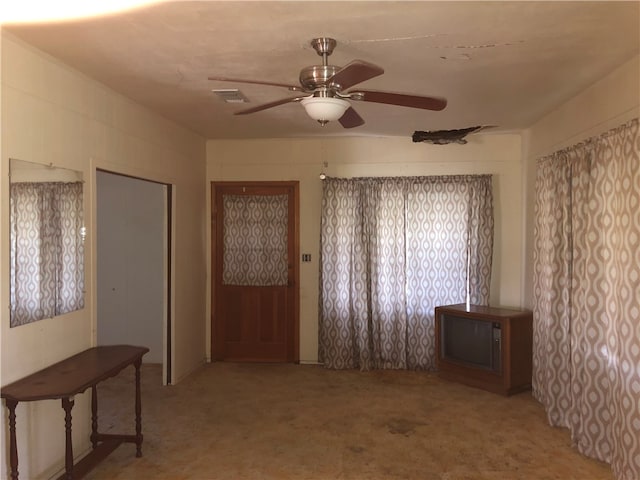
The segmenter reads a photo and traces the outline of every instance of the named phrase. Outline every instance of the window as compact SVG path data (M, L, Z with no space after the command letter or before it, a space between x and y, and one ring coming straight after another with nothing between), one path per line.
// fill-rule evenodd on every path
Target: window
M493 238L492 183L491 175L464 176L373 178L340 179L328 178L324 181L321 223L321 251L319 341L319 359L330 368L390 368L435 369L434 306L460 303L487 304L489 299Z
M13 327L77 310L84 307L84 251L83 244L84 236L82 200L82 182L15 182L10 184L11 249L10 261L11 289L10 298L11 304L10 323Z

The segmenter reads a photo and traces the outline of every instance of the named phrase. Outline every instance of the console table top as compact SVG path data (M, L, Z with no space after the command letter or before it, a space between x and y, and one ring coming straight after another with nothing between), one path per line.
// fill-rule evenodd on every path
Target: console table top
M97 383L119 373L122 369L140 359L150 350L145 347L122 345L114 345L112 346L100 346L91 348L41 370L1 388L1 398L16 401L32 401L50 399L66 398L83 392L88 388Z
M512 308L484 306L471 304L469 305L463 303L461 304L437 306L436 309L454 311L462 313L473 313L504 317L512 317L522 315L527 315L531 313L529 310Z

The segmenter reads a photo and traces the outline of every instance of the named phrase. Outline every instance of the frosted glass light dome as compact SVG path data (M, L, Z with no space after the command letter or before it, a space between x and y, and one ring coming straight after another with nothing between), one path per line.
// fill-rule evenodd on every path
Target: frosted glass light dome
M301 102L306 112L311 118L320 122L336 121L340 118L350 106L349 102L343 99L326 97L308 97L301 100Z

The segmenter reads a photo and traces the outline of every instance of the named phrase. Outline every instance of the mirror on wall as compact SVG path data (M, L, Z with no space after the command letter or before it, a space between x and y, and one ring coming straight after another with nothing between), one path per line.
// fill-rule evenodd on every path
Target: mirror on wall
M84 308L84 244L85 230L83 220L83 183L82 172L10 158L10 326L14 327Z

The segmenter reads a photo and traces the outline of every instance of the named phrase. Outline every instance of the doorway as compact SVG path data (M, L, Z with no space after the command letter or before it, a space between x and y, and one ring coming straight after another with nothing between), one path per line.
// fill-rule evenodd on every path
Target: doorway
M146 346L151 350L143 358L144 363L163 364L163 384L171 384L171 318L170 297L171 185L164 184L101 170L96 171L97 240L97 345L128 344Z
M268 362L299 362L299 183L293 182L212 182L212 254L211 331L212 359L227 361Z

